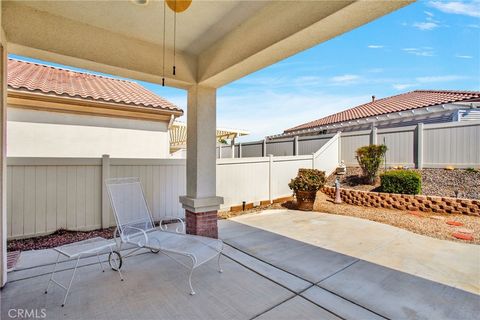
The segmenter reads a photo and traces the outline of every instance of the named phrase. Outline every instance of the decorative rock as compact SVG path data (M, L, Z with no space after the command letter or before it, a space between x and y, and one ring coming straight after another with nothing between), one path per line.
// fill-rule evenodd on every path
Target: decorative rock
M418 216L419 217L423 217L423 215L418 211L409 211L408 213L412 215Z
M469 235L473 234L473 230L465 228L458 228L456 231L456 232L464 234L471 234Z
M446 222L448 225L457 226L463 226L463 223L462 223L458 221L456 221L450 220Z
M452 236L458 239L469 241L470 241L474 240L473 236L469 234L467 234L456 232L457 233L453 233Z

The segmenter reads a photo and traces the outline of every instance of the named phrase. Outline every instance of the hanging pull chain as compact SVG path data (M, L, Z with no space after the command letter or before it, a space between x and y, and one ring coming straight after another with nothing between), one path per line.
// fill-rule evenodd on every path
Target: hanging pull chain
M164 1L163 12L163 40L162 47L163 45L162 68L162 86L165 86L165 47L166 21L166 1Z
M174 7L175 5L174 16L174 37L173 42L174 40L173 47L173 74L175 77L176 73L176 65L175 67L176 61L176 16L177 12L176 11L177 1L175 0Z

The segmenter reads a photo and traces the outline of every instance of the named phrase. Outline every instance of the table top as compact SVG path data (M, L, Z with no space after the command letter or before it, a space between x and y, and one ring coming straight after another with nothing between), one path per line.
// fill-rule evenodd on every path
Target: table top
M77 257L82 254L95 253L112 246L115 246L116 244L114 240L108 240L104 238L100 237L93 238L77 242L61 246L54 248L54 250L70 258Z

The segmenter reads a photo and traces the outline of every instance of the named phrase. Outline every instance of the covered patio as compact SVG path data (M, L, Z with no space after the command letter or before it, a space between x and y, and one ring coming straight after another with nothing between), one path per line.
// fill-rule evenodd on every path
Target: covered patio
M216 123L216 89L253 72L362 25L409 4L410 0L400 1L220 1L194 1L190 8L178 16L175 49L172 38L174 22L173 12L166 12L163 1L145 1L146 5L138 5L144 1L106 1L98 2L74 1L2 1L1 6L1 89L1 171L0 268L1 286L7 282L6 265L6 149L5 138L6 114L6 77L7 55L11 53L124 77L157 83L188 90L187 193L179 199L184 207L188 233L216 237L218 233L215 217L222 200L216 193L215 141ZM113 312L108 316L117 318L118 314L127 315L134 310L148 311L142 304L151 302L143 292L138 291L138 299L132 299L132 305L122 303L110 296L121 292L110 292L105 296L110 302L101 310L92 305L89 312ZM15 301L9 300L8 295L21 291L21 282L16 282L2 298L2 303L25 302L29 295L24 293ZM289 292L281 291L271 295L272 303L278 302L288 296ZM168 289L159 294L160 283L155 290L155 302L160 294L171 295ZM222 281L222 286L212 286L221 291L228 281ZM258 313L263 308L259 307L250 309ZM222 299L228 298L228 292L223 292ZM213 298L205 294L202 299ZM234 303L243 300L236 297ZM205 307L200 312L209 312Z
M194 284L198 289L198 295L188 296L184 270L178 268L168 257L144 251L126 259L123 273L126 281L120 282L117 274L109 270L103 274L94 257L83 260L74 289L65 308L60 307L64 292L57 288L46 295L43 293L56 256L52 250L45 250L25 252L15 270L9 274L9 282L2 292L2 318L12 317L18 309L45 311L48 319L237 319L475 319L480 311L478 300L475 270L479 258L467 250L479 250L474 246L466 244L458 259L463 260L473 278L471 287L449 281L448 268L455 267L455 260L446 256L443 264L425 262L418 275L408 269L408 264L422 258L417 251L428 245L429 240L445 242L412 234L411 240L397 236L404 230L397 229L397 234L389 235L382 224L358 221L354 218L333 216L325 214L282 210L274 210L219 222L219 234L226 244L222 260L224 273L218 274L214 260L198 269ZM340 245L333 238L329 245L338 245L335 250L329 250L325 234L329 235L329 223L344 228L346 233L370 231L370 233L354 237ZM305 221L316 222L320 235L312 238L324 244L315 245L293 239L293 233L304 234L309 225ZM394 253L394 259L375 260L371 257L382 255L382 251L396 247L399 252L402 246L415 248L410 252ZM71 272L72 264L63 263L58 280L67 280ZM423 271L429 267L441 277L434 280L428 279ZM298 217L290 223L289 231L281 226L292 214ZM267 223L276 232L268 231L261 223ZM386 260L399 261L387 267ZM397 243L389 247L392 238L397 238ZM375 232L379 235L372 240L369 234ZM362 247L361 243L367 243L367 249ZM442 254L441 250L435 250L435 254ZM351 255L342 253L349 249ZM356 244L356 249L348 245ZM460 245L454 243L444 245Z

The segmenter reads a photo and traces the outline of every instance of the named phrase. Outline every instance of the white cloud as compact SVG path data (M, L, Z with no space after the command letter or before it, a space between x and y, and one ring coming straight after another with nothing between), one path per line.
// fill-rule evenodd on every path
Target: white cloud
M428 11L424 11L424 12L427 16L432 17L434 16L434 14Z
M373 68L366 70L371 73L380 73L384 72L384 69L382 68Z
M432 7L443 12L453 14L457 14L469 16L474 17L480 17L480 0L475 0L469 3L468 2L454 1L430 1L429 4Z
M445 75L443 76L430 76L418 77L417 76L416 81L420 83L429 83L448 82L462 80L467 78L468 77L457 75Z
M330 78L331 81L335 83L349 83L357 81L360 79L360 76L351 74L344 74L346 75L337 76Z
M468 59L472 59L473 57L469 55L460 55L458 54L454 56L457 58Z
M411 87L415 86L416 85L411 83L407 83L405 84L393 84L393 88L397 90L404 90Z
M368 45L368 48L374 49L378 49L383 48L385 47L382 45Z
M302 77L297 77L293 79L292 84L298 87L313 86L317 86L325 82L323 80L321 77L315 76L300 76Z
M422 47L420 48L403 48L402 50L409 54L415 55L418 56L429 57L434 56L434 53L433 48L429 47Z
M427 31L432 30L440 26L435 22L430 21L428 22L417 22L413 24L413 28L414 27L418 29L423 31Z
M480 24L471 24L467 25L468 28L472 28L479 29L480 28Z

